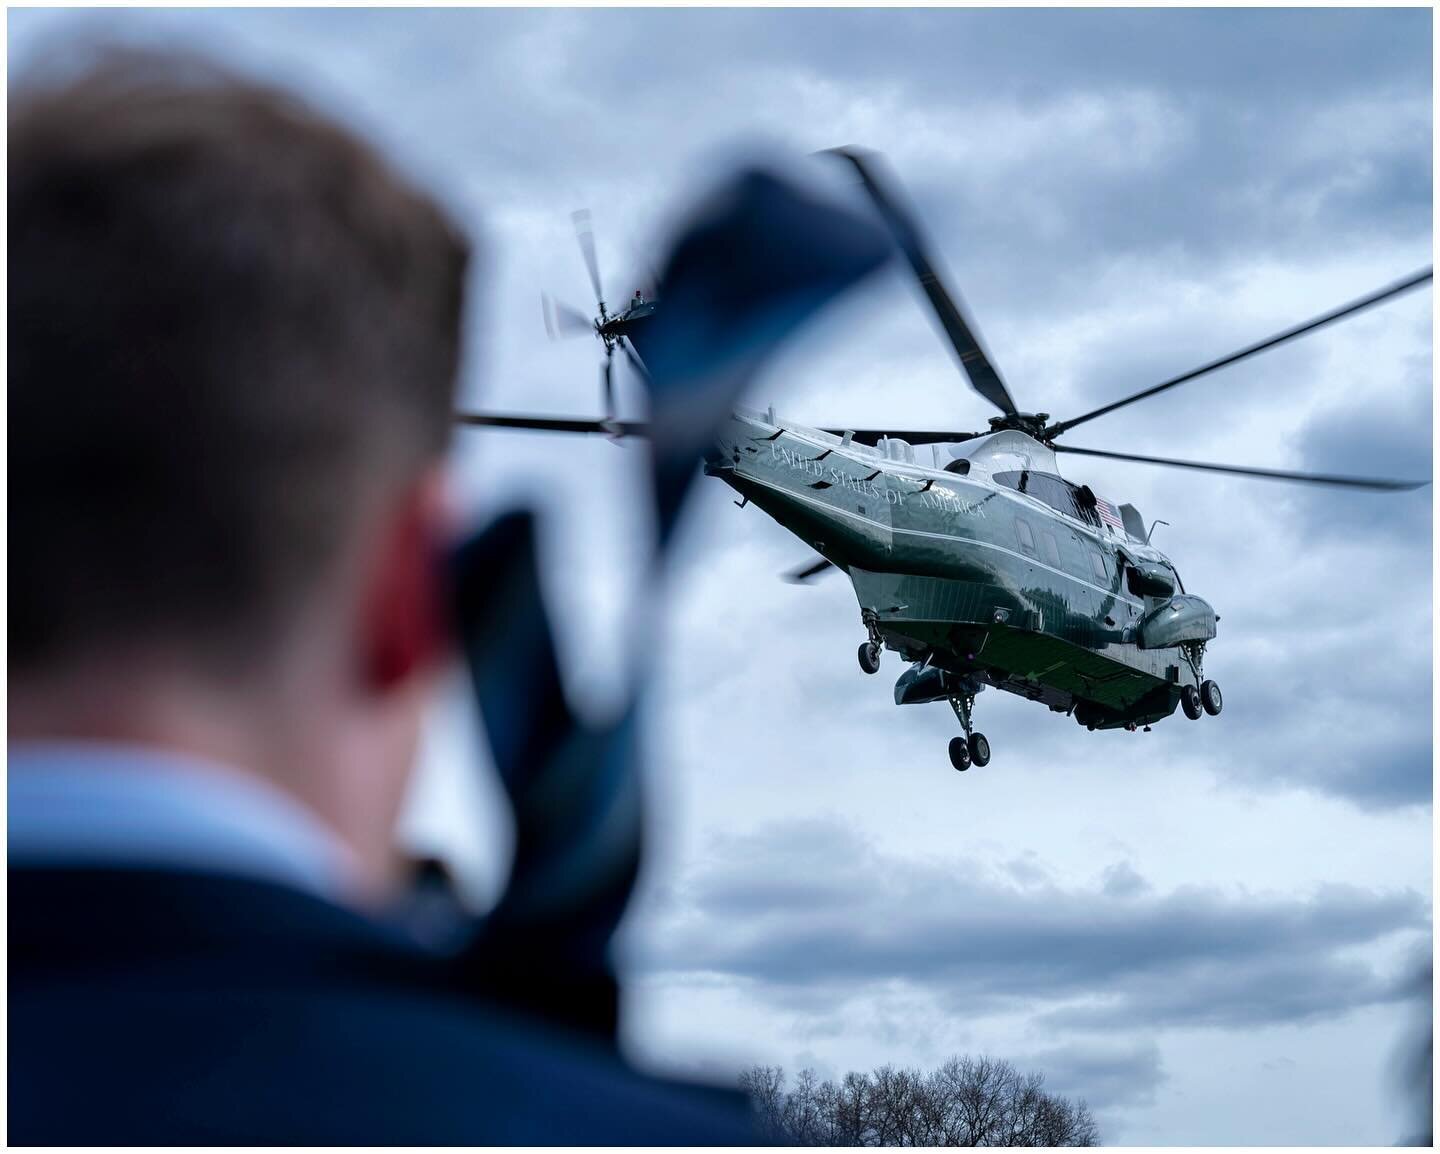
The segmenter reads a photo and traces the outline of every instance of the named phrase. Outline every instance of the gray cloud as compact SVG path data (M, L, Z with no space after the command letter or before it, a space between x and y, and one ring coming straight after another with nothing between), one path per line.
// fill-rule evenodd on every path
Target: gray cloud
M644 971L720 973L755 985L758 995L788 1006L807 1005L821 1013L874 987L896 982L924 989L952 1015L992 1013L1021 1004L1047 1007L1041 1021L1058 1029L1158 1028L1181 1025L1235 1028L1332 1016L1405 996L1395 980L1350 953L1399 933L1415 934L1427 925L1427 904L1417 892L1379 893L1351 886L1327 885L1304 897L1236 896L1197 886L1157 894L1123 862L1110 867L1097 891L1043 881L1020 885L967 858L915 862L880 850L854 830L833 822L813 820L780 824L745 835L720 837L692 879L673 890L634 962Z
M1118 862L1106 868L1104 873L1102 891L1107 897L1118 898L1129 897L1146 892L1151 888L1149 883L1126 862Z
M1047 1089L1065 1096L1081 1098L1103 1118L1107 1111L1154 1103L1158 1089L1167 1079L1159 1047L1153 1042L1134 1044L1079 1043L1035 1052L1018 1061L1019 1068L1043 1070Z

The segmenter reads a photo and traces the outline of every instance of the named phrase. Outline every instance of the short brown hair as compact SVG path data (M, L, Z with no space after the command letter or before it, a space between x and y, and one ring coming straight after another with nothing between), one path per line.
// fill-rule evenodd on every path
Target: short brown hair
M66 82L27 86L12 95L9 117L9 448L10 666L22 670L115 642L192 641L242 654L259 646L263 630L279 628L352 530L365 497L416 473L441 453L447 438L460 353L467 242L436 204L410 187L355 137L290 97L188 57L108 54Z

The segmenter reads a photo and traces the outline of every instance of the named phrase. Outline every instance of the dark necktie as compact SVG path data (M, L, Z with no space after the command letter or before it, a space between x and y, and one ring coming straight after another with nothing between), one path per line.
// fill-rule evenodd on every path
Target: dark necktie
M627 904L641 861L643 822L638 707L646 678L639 659L653 638L635 636L630 690L619 716L605 725L586 724L571 712L563 693L553 640L541 595L532 516L519 511L502 517L456 552L454 574L463 645L490 745L515 818L515 854L509 885L459 959L461 981L478 993L572 1027L613 1038L619 993L609 958L610 942ZM670 248L644 348L652 415L649 422L656 539L644 611L632 615L644 635L663 594L664 558L682 505L716 429L775 348L823 305L886 262L894 248L885 231L869 219L811 195L764 170L749 170L727 182L703 204Z

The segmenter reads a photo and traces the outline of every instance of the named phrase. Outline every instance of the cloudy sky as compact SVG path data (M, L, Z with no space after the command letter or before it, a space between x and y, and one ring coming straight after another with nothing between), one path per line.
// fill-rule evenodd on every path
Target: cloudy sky
M653 842L644 891L625 934L628 1045L641 1062L721 1074L756 1060L833 1075L886 1062L931 1066L953 1053L986 1051L1044 1071L1053 1090L1087 1097L1111 1143L1390 1143L1409 1128L1391 1060L1413 1010L1402 993L1431 921L1431 494L1357 496L1070 458L1069 474L1167 524L1155 538L1224 618L1206 666L1226 691L1222 718L1166 721L1149 734L1097 733L997 692L977 703L995 761L960 777L945 756L956 723L945 705L893 706L894 655L874 679L858 672L859 610L843 577L796 589L775 579L809 552L717 483L701 485L675 557L649 705ZM1431 17L1429 11L694 11L9 13L11 67L54 68L77 37L189 44L300 90L377 140L482 238L464 394L471 404L562 413L597 407L597 347L545 342L539 293L591 305L568 213L591 207L611 304L623 297L675 211L736 155L756 149L787 157L840 198L855 195L841 172L805 154L841 143L880 149L910 193L1021 405L1067 416L1177 373L1431 262ZM1075 432L1076 444L1285 467L1430 476L1432 295L1428 291ZM455 449L457 491L476 519L518 500L545 509L547 579L575 700L597 712L614 703L645 529L638 447L466 432ZM989 413L963 386L915 291L896 268L839 305L783 354L751 400L813 423L970 428ZM435 721L407 828L411 841L452 854L482 900L503 885L508 834L458 680Z

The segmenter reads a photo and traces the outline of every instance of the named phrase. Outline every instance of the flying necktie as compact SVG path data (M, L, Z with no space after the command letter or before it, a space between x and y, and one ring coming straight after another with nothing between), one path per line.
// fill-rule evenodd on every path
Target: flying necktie
M643 829L639 712L650 619L661 593L664 558L686 496L713 435L768 357L819 308L887 262L894 244L873 220L808 193L771 172L751 168L726 182L700 205L669 249L645 346L650 396L651 472L657 530L652 565L636 611L627 700L615 720L599 725L576 718L565 700L551 630L541 595L534 519L527 511L505 514L456 552L453 570L460 636L494 760L515 817L515 853L508 887L458 958L459 979L469 990L549 1020L613 1039L617 1025L618 989L608 952L640 867Z

